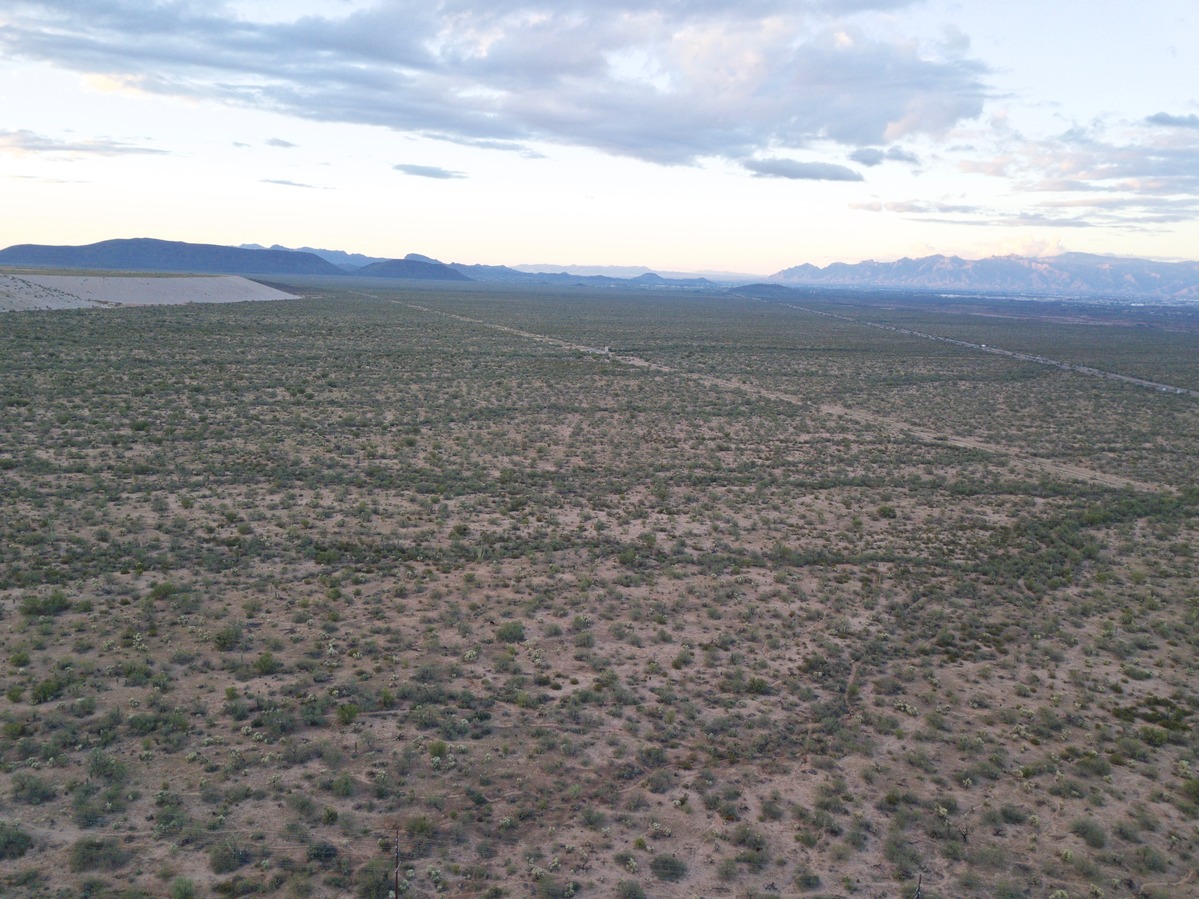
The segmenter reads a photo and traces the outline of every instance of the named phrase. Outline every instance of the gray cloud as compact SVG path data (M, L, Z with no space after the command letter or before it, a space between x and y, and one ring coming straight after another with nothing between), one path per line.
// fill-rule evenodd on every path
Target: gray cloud
M543 0L384 0L346 15L307 16L281 24L239 19L226 8L187 1L148 5L140 0L28 0L0 26L0 53L89 73L101 73L143 91L250 106L319 121L367 124L475 145L522 149L535 140L580 146L664 164L690 164L703 157L739 159L766 151L809 148L816 140L863 148L914 135L938 135L980 113L987 94L984 66L940 44L924 49L914 40L880 38L854 24L861 14L904 6L904 0Z
M964 224L992 221L1002 224L1051 225L1055 227L1110 227L1139 230L1193 220L1199 215L1199 137L1183 119L1179 130L1161 131L1167 119L1177 124L1179 118L1160 114L1146 118L1140 127L1109 129L1102 120L1083 126L1076 125L1056 136L1033 141L1015 133L1000 136L989 155L980 155L980 146L950 147L950 152L960 154L959 168L965 172L1005 178L1013 182L1017 189L1043 196L1020 216L981 216Z
M434 179L458 179L467 177L464 173L433 166L410 164L396 164L392 168L405 174L415 176Z
M269 146L287 149L295 148L297 145L295 144L280 138L270 138L265 143Z
M328 189L326 188L321 188L315 185L297 182L285 179L260 179L261 183L290 187L308 189Z
M863 147L850 154L850 159L863 165L870 167L879 165L886 161L897 161L915 165L919 163L919 158L914 154L897 147L892 147L887 150L871 147Z
M62 140L38 134L28 130L0 131L0 151L16 154L45 154L75 157L91 155L106 156L135 155L165 155L165 150L146 147L106 138L96 138L77 140Z
M801 162L788 159L773 158L744 160L741 165L758 177L782 178L796 180L851 181L860 181L864 180L861 174L847 167L830 163L814 162Z
M1168 114L1164 112L1160 112L1147 117L1146 121L1150 124L1163 126L1189 128L1199 128L1199 115L1194 114L1179 116Z

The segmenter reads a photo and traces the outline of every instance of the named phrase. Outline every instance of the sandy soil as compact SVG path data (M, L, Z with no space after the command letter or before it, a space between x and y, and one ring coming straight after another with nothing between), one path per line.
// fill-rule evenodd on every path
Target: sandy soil
M115 276L97 275L75 276L62 275L0 274L0 312L137 305L170 305L190 303L220 303L295 299L295 296L238 276Z

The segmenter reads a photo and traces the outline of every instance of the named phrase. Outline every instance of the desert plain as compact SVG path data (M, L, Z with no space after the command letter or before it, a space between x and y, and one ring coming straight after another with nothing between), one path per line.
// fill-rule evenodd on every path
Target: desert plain
M968 304L893 294L813 293L790 305L749 295L406 285L353 290L297 283L289 301L146 305L42 277L44 294L118 307L15 311L0 317L0 667L0 884L9 896L156 896L769 897L1175 897L1195 894L1199 803L1196 648L1199 407L1193 398L912 336L904 328L1049 356L1191 389L1199 387L1199 318L1185 310L991 300Z

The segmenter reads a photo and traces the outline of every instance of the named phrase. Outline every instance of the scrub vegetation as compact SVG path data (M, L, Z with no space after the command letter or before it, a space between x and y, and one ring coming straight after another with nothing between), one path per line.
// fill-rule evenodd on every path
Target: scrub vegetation
M1034 303L962 309L899 298L807 295L800 306L720 295L395 288L347 294L305 285L306 299L276 303L8 313L0 327L0 893L34 897L347 896L474 896L1173 897L1195 889L1199 786L1198 582L1199 401L832 318L821 311L1037 353L1199 388L1196 317L1172 310L1167 327L1054 317Z

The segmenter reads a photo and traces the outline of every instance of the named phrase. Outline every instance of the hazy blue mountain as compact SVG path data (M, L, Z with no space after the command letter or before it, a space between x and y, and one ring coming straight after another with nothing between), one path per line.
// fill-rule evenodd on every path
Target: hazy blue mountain
M403 259L394 259L373 263L356 270L353 274L357 276L390 278L453 281L467 281L474 280L452 267L426 257L415 258L411 256Z
M507 266L481 265L471 265L452 263L452 267L475 280L489 282L519 283L560 286L583 286L650 289L704 289L718 287L715 283L705 278L665 278L653 272L645 272L634 277L620 277L605 275L585 275L561 271L557 272L531 272L518 270Z
M1199 300L1199 262L1174 263L1067 252L1059 256L1039 258L1008 256L973 260L937 255L917 259L905 258L892 262L834 263L822 268L807 263L780 271L769 280L793 286L827 286L901 288L923 290L955 290L1031 295Z
M376 257L343 251L308 247L292 248L274 244L269 249L293 252L308 253L317 256L347 271L353 271L367 265L377 262L385 261L385 257ZM259 244L242 244L240 248L251 249L268 249Z
M645 274L655 274L669 281L690 281L701 279L710 282L737 283L747 283L761 278L761 275L720 271L709 271L681 272L662 270L655 271L642 266L599 266L540 264L521 264L513 267L517 270L525 273L548 274L565 274L579 276L597 276L627 281Z
M85 269L269 275L343 275L343 270L312 254L263 249L258 250L233 247L138 238L110 240L83 246L16 245L0 251L0 264L47 267Z

